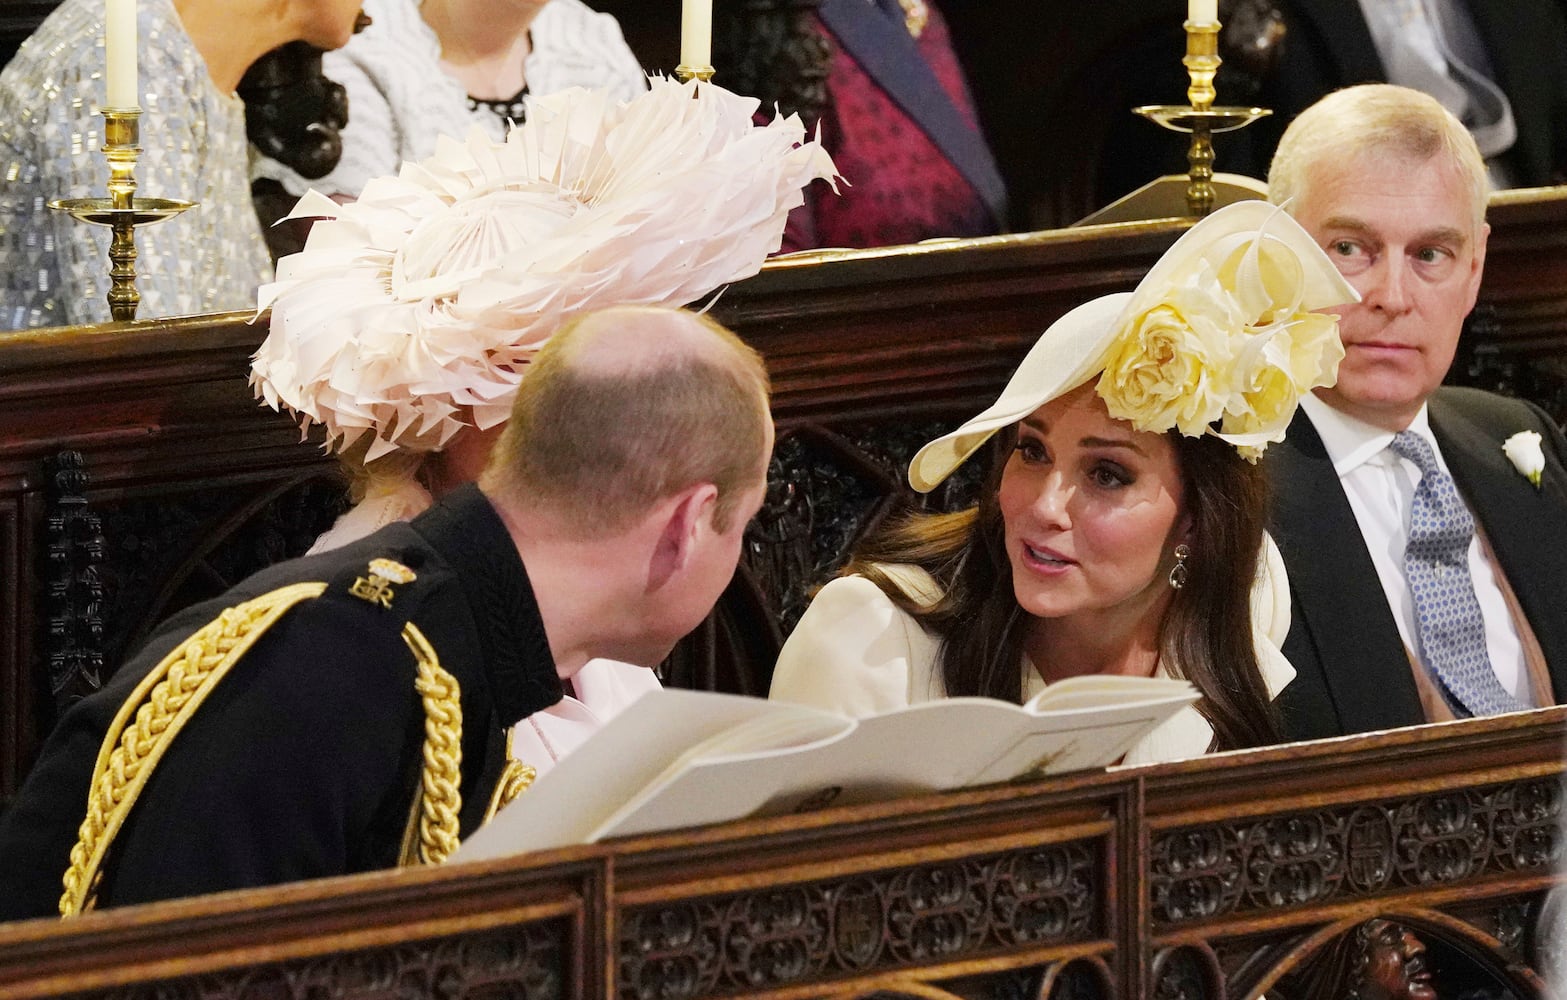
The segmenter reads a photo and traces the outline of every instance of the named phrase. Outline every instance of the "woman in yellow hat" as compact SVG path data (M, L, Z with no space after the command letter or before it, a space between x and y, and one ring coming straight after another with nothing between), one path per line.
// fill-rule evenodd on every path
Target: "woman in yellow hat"
M1097 298L1067 313L1041 336L993 406L920 450L909 467L909 483L921 493L933 489L989 441L995 461L977 506L957 513L914 515L867 540L841 577L822 588L785 646L774 673L772 697L864 715L951 695L984 695L1021 703L1053 681L1084 674L1163 675L1190 679L1202 697L1130 749L1126 762L1175 759L1268 742L1277 735L1268 703L1294 675L1278 648L1288 627L1288 590L1278 553L1266 536L1267 484L1255 462L1269 442L1280 440L1301 394L1333 380L1342 353L1334 316L1313 312L1357 297L1309 235L1278 209L1254 201L1225 208L1194 226L1156 264L1135 291Z

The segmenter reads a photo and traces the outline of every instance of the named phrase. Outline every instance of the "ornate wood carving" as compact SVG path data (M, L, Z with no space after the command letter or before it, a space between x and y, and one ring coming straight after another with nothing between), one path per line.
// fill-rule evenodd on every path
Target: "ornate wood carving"
M181 977L158 984L78 993L79 1000L247 1000L322 1000L379 1000L440 997L444 1000L486 1000L503 997L525 1000L559 1000L576 995L569 967L568 926L561 921L496 929L484 933L363 950L281 963L266 963L224 974Z
M1508 396L1526 399L1539 405L1558 423L1567 424L1567 363L1558 355L1536 356L1503 351L1500 339L1502 327L1495 304L1483 302L1477 305L1467 322L1464 336L1460 339L1460 350L1448 379L1449 383L1476 387Z
M102 575L105 559L105 542L101 517L90 507L86 494L90 479L82 453L64 450L48 460L46 472L48 485L45 524L44 566L41 572L46 607L45 632L41 646L45 657L48 680L56 711L61 711L80 698L100 688L104 674L105 594Z
M1161 950L1154 958L1152 969L1154 984L1153 997L1157 1000L1218 1000L1225 996L1223 976L1214 952L1205 946L1184 946Z
M1151 845L1150 895L1153 920L1162 924L1183 924L1230 914L1283 909L1436 884L1452 884L1486 875L1545 869L1563 856L1561 783L1552 778L1196 826L1161 833Z
M1533 864L1542 841L1533 835L1560 797L1539 788L1562 776L1567 707L1542 712L976 790L634 838L481 864L383 873L93 914L70 922L0 925L0 1000L12 997L339 997L548 995L659 1000L740 996L860 998L881 990L924 999L1046 1000L1053 997L1303 997L1297 988L1338 958L1323 948L1374 918L1408 927L1428 945L1443 997L1479 985L1491 996L1541 997L1545 948L1560 943L1562 877ZM1237 908L1208 923L1161 924L1160 900L1144 888L1169 877L1161 843L1193 829L1273 830L1255 844L1294 845L1334 841L1332 832L1304 835L1305 823L1332 829L1364 809L1382 814L1393 827L1393 870L1386 889L1362 893L1348 885L1297 906ZM1487 858L1421 882L1419 856L1455 836L1472 850L1477 833ZM1213 875L1223 885L1266 886L1250 854L1232 849ZM1193 810L1220 816L1241 800L1255 818L1223 823L1187 821ZM1386 793L1390 778L1415 791Z
M898 422L854 422L835 429L816 422L798 424L780 434L770 466L768 493L763 507L747 535L747 563L776 607L782 631L790 632L809 602L811 593L844 565L855 545L888 515L915 507L950 511L974 502L986 463L980 459L967 464L930 496L915 495L905 479L909 462L922 445L952 428L952 421Z
M886 512L889 498L897 492L898 484L864 450L819 425L808 425L785 435L777 442L769 468L767 500L748 534L747 560L778 610L783 630L790 631L808 603L811 591L833 574L864 530Z
M682 902L629 908L620 915L618 957L621 1000L673 1000L726 995L985 955L1024 945L1086 940L1101 932L1099 909L1103 896L1097 849L1092 843L1073 843L965 859L959 862L869 873Z
M1102 960L1094 957L1052 965L1046 972L1037 994L1041 1000L1109 1000L1116 995L1113 976Z
M1533 893L1501 900L1490 900L1475 904L1454 906L1447 912L1496 940L1499 956L1509 961L1532 963L1531 952L1536 943L1540 916L1545 900L1546 893Z
M111 553L107 585L110 627L104 643L110 666L115 666L140 643L153 626L173 612L218 594L261 568L301 555L346 507L346 488L332 475L307 474L264 485L239 484L177 495L129 499L104 510Z

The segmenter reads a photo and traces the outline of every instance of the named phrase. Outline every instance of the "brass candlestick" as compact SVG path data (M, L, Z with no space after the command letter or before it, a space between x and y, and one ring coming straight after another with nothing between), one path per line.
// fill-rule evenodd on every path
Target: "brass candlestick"
M105 121L105 142L102 148L109 165L108 198L55 199L47 204L52 209L65 212L80 221L111 227L112 235L109 251L111 286L107 296L113 321L126 321L135 319L141 296L136 288L136 262L135 228L167 219L194 206L193 202L159 198L135 197L136 184L134 170L141 151L139 144L140 108L102 108Z
M1219 22L1197 23L1187 20L1184 25L1187 39L1186 54L1182 61L1187 68L1190 82L1187 92L1188 106L1153 105L1134 108L1134 113L1141 115L1168 129L1193 135L1188 152L1189 171L1186 198L1189 213L1202 218L1212 210L1215 197L1212 181L1214 158L1212 134L1236 130L1272 113L1268 108L1212 107L1215 97L1214 78L1222 61L1218 54Z
M710 82L716 71L712 65L693 66L682 63L675 68L675 74L682 82L688 82L694 78L705 82Z

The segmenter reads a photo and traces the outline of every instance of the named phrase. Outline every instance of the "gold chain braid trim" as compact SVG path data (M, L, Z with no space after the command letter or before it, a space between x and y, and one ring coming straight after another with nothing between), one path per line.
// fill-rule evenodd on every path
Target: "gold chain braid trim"
M421 697L426 719L420 796L418 802L418 862L426 864L445 863L459 844L461 800L460 784L462 721L459 684L455 678L440 666L436 652L416 625L410 622L404 625L403 637L415 657L417 665L416 690Z
M94 768L86 812L63 879L64 891L58 906L62 916L70 917L92 908L98 879L110 846L162 756L217 684L267 630L297 603L320 596L327 584L313 581L284 587L226 610L167 655L143 679L121 707L106 734Z
M507 730L505 745L507 762L494 790L483 821L487 824L500 809L509 804L529 788L538 775L535 767L513 758L513 739L515 728Z

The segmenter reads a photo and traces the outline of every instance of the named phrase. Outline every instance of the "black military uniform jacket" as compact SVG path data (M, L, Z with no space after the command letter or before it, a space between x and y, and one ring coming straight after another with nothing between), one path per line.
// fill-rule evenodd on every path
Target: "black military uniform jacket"
M484 494L470 485L411 522L395 524L340 550L280 564L169 620L100 692L73 707L61 720L15 802L0 819L0 918L55 915L70 854L86 809L91 774L107 728L145 673L226 609L300 581L323 581L326 591L289 609L238 659L169 745L112 844L95 897L102 907L396 866L419 788L427 712L415 689L416 656L404 638L404 623L413 623L461 689L461 835L481 823L505 762L504 734L515 722L558 701L562 691L529 579L508 533ZM366 596L367 566L378 557L413 572L409 582L376 581Z

